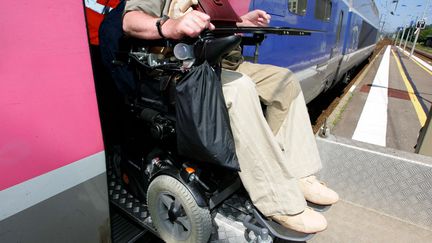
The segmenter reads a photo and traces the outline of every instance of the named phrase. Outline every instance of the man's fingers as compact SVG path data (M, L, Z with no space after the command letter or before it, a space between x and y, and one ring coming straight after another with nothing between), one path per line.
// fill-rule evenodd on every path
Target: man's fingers
M214 30L215 28L215 26L211 23L209 23L208 29L210 30Z
M202 32L200 31L199 31L195 28L189 27L184 29L184 34L187 36L192 37L196 37Z
M190 12L183 16L182 23L179 27L184 35L191 37L195 37L199 35L203 30L207 28L211 30L215 29L215 27L210 21L210 16L204 13L194 10Z
M271 16L267 14L265 15L259 16L258 19L259 21L270 22Z
M262 10L257 10L258 18L260 18L264 19L268 22L270 22L271 17L272 16L268 14L264 11Z
M210 21L210 16L204 13L194 10L193 12L192 10L193 15L194 15L199 18L203 21L208 22Z
M187 23L188 27L192 31L187 34L191 37L195 37L199 35L205 28L207 28L208 25L209 24L198 20L191 19L190 22Z
M270 22L268 19L262 18L258 18L258 22L268 23L267 24Z
M210 16L207 15L207 14L197 11L193 11L191 15L191 17L194 23L200 27L200 32L205 29L207 28L211 30L215 28L215 27L210 21Z
M206 27L208 24L205 22L195 18L194 18L190 20L190 22L191 20L190 25L193 25L199 27L201 29L207 28Z

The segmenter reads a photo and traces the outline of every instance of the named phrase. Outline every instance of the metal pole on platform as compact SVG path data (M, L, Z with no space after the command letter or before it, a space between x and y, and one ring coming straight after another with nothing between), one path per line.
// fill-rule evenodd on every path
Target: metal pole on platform
M397 42L399 37L400 31L399 27L398 29L395 41L394 42L395 47L397 44Z
M415 24L417 23L419 16L417 16L415 22L414 20L414 25L413 27L413 22L410 23L410 33L408 35L408 39L406 40L411 41L415 31L414 32ZM405 46L407 45L405 42ZM404 50L405 52L405 48L404 46ZM411 47L412 49L412 46Z
M402 43L402 42L404 38L406 27L406 25L404 25L404 26L401 38L398 46L401 47Z
M432 109L430 109L425 125L420 130L415 151L417 153L425 155L432 156Z
M421 29L418 27L416 31L416 36L412 47L411 50L409 58L411 58L415 50L416 45ZM428 0L427 4L422 16L422 20L425 20L425 16L428 10L430 2L430 0Z
M383 33L385 24L386 23L386 19L384 19L380 30L380 33Z
M410 28L407 35L407 38L406 38L403 50L405 51L407 44L408 41L410 37L411 32L411 28Z
M420 28L417 28L415 32L413 33L416 33L415 39L412 47L411 50L409 58L411 58L415 50L415 48L420 32Z

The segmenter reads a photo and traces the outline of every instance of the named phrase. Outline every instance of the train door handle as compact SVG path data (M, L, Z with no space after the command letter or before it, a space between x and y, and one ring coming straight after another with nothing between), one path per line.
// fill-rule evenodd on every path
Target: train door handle
M327 66L328 62L326 60L325 62L317 64L316 68L317 66L317 69L319 69Z

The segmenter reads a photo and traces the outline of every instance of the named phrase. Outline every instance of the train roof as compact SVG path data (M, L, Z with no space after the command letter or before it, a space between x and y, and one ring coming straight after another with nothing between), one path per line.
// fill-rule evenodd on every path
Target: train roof
M343 0L349 7L351 12L353 12L359 15L368 22L368 23L377 28L379 28L379 13L378 9L374 0Z

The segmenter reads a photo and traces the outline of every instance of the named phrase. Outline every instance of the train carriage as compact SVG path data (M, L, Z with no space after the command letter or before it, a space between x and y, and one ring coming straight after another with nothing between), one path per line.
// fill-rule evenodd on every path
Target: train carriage
M311 101L321 93L327 90L344 77L350 70L370 56L374 49L378 34L378 11L374 1L369 0L357 1L345 1L316 0L312 1L302 0L275 1L254 0L250 2L250 9L264 9L272 15L272 26L287 26L306 29L311 29L317 31L310 36L286 38L282 36L268 36L266 40L259 48L258 62L283 66L295 72L301 84L307 102ZM246 56L254 56L255 50L252 46L245 50Z

